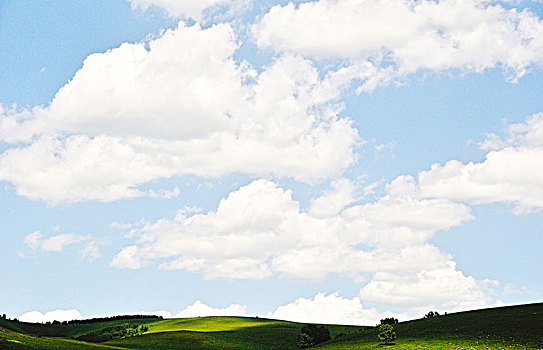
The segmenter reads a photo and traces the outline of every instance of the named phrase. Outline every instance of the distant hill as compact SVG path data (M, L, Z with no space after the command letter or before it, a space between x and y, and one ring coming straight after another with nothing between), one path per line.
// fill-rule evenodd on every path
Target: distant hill
M108 319L76 324L35 324L0 319L0 349L193 349L211 350L220 349L291 350L298 349L297 337L303 324L269 319L241 317L209 317L178 319L164 319L148 317L119 317L119 319ZM543 303L470 311L399 323L394 325L398 338L394 346L382 346L377 340L377 329L373 327L326 325L333 339L313 348L320 349L421 349L543 349ZM92 341L79 341L74 338Z

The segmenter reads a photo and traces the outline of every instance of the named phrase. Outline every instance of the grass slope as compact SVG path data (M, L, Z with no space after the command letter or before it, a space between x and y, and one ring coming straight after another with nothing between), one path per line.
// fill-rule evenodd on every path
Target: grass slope
M75 350L84 349L123 349L109 345L85 343L70 339L55 337L38 337L9 330L4 328L0 328L0 349L26 349L39 350L62 349L71 349Z
M157 319L143 318L145 319L116 320L85 324L69 325L61 325L45 324L21 322L17 322L9 320L0 319L0 327L17 332L32 335L50 337L62 337L73 338L96 331L107 328L128 323L136 323L142 325L157 322Z
M543 349L543 303L495 308L450 314L431 318L400 323L394 326L398 339L393 349ZM383 348L377 341L377 329L373 328L333 340L316 348L329 350L336 349L360 349Z
M125 321L110 321L93 324L65 326L29 324L3 320L0 324L0 349L186 349L213 350L217 349L292 350L297 349L297 336L303 324L268 319L235 317L200 317L202 318L155 320L144 320L150 330L143 335L119 339L99 344L80 342L66 338L80 335L124 322ZM398 337L396 345L391 347L381 345L377 341L377 330L373 327L363 327L332 325L325 326L331 331L332 340L315 348L327 350L352 349L407 349L471 349L476 350L499 349L507 350L530 349L543 349L543 303L450 314L433 318L404 322L394 326ZM56 338L42 336L46 334L64 335ZM57 327L65 327L62 331Z
M113 341L106 343L112 345L135 349L195 349L210 350L221 349L290 350L299 349L297 343L297 337L304 324L270 319L242 317L199 317L201 318L178 319L170 319L157 322L149 325L149 331L140 337L126 338ZM332 336L343 333L365 329L366 327L331 325L326 327L330 330Z

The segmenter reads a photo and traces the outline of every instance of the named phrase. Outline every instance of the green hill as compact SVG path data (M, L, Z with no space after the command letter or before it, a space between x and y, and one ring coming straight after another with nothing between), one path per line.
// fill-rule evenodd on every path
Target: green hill
M394 325L398 339L392 349L543 349L543 303L494 308L449 314L436 317L404 322ZM334 339L326 344L321 345L318 349L367 349L380 347L377 341L377 328L371 328L357 333Z
M297 337L303 324L259 318L235 317L202 317L182 319L138 319L105 321L86 324L62 325L46 325L0 320L0 349L196 349L209 350L220 349L291 350L298 349ZM395 345L384 348L395 349L543 349L543 303L479 310L452 314L405 322L394 325L398 338ZM326 325L333 339L316 347L315 349L381 349L385 347L377 342L377 329L373 327ZM145 330L142 334L96 343L78 341L71 338L86 336L90 339L97 339L94 335L110 331L115 328L138 327Z

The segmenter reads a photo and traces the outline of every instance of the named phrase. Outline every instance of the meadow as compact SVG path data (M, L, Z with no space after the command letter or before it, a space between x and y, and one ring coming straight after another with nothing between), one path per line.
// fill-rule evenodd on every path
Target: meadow
M101 321L93 323L68 325L56 324L33 324L4 319L0 320L0 349L198 349L209 350L222 349L289 350L299 349L297 339L299 333L304 324L270 319L243 317L201 317L181 319L138 318ZM332 350L347 349L386 349L394 350L407 349L472 349L476 350L493 349L543 349L543 303L480 310L450 314L399 323L394 325L397 338L394 345L384 345L377 340L377 328L372 326L357 326L325 325L333 339L310 348ZM98 343L78 341L74 338L125 327L144 326L145 332Z

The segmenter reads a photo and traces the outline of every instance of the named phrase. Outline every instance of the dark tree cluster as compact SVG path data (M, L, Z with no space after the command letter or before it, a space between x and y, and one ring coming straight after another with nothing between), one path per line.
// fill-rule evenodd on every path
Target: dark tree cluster
M430 311L424 316L424 318L428 318L437 317L441 315L436 311Z
M298 337L298 346L302 349L306 349L331 339L329 330L325 326L310 325L302 327L300 333Z
M20 321L16 318L12 319L8 318L6 314L3 314L0 316L0 320L4 320L18 322Z
M390 325L397 324L399 322L398 319L391 317L387 318L385 318L380 320L380 323L381 325L386 324Z
M65 321L61 324L73 325L77 325L97 323L101 322L110 321L124 320L143 319L163 319L163 316L149 315L122 315L118 316L106 317L87 319L83 320L77 320Z
M77 340L96 343L99 343L125 337L129 337L139 335L145 332L149 329L147 325L139 325L135 323L125 323L125 324L109 327L97 330L93 332L85 334L81 336L74 338Z

